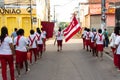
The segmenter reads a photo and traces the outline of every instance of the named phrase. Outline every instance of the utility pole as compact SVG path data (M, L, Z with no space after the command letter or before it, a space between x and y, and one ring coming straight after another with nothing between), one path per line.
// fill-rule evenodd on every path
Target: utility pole
M103 32L106 27L106 13L105 15L106 9L106 5L105 7L106 3L106 0L101 0L101 28Z
M32 11L32 0L30 0L30 12L31 24L31 30L33 27L33 22Z
M50 0L48 0L48 20L50 23Z

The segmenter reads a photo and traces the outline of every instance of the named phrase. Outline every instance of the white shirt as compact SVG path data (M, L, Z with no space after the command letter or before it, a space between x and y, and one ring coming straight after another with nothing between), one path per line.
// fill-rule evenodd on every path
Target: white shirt
M94 42L93 37L94 39L94 33L92 31L89 36L91 38L91 42Z
M28 37L29 46L31 46L31 48L37 48L36 41L37 41L37 37L36 34L31 35ZM31 46L31 40L34 42L32 43L32 46ZM34 41L33 41L34 38ZM29 37L31 37L29 38ZM31 38L31 40L30 39Z
M117 36L115 41L115 45L118 45L117 52L115 53L120 55L120 36Z
M83 34L83 38L85 38L86 32L88 32L84 30L82 34Z
M113 45L111 46L115 48L115 42L117 35L114 33L112 33L110 37L110 42L111 40L110 45Z
M96 44L103 44L104 39L105 39L104 35L103 35L99 33L98 34L97 33L95 38L96 40ZM102 40L100 40L100 36L102 36Z
M14 41L14 45L16 45L16 50L24 52L28 51L27 50L26 45L27 47L28 41L24 36L21 36L18 43L19 43L18 47L16 44L17 40L17 37L15 37Z
M43 39L42 41L43 38L44 37L39 34L38 36L39 38L37 40L37 44L43 44Z
M8 37L5 37L3 42L1 43L0 50L0 54L5 55L12 55L12 53L11 49L9 45L11 43L13 43L12 38L7 36Z
M58 40L62 40L63 39L62 35L63 36L62 30L60 33L59 30L56 34L57 41Z
M42 31L41 36L44 38L46 38L46 33L47 35L46 31Z
M85 36L86 38L86 40L90 40L90 36L89 38L90 34L90 32L86 32Z

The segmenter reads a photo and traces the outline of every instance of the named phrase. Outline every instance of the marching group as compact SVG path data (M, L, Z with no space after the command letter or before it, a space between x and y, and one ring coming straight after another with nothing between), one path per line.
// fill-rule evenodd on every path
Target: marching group
M114 64L118 71L120 71L120 27L115 27L113 32L110 37L109 39L108 34L108 33L105 28L103 32L102 29L98 29L98 31L96 31L95 27L94 29L93 27L91 32L89 28L84 28L84 30L82 34L83 44L83 49L87 48L86 49L86 50L92 52L92 55L99 58L101 60L103 60L103 53L104 47L108 47L108 43L110 43L109 46L111 47L112 51L114 57L113 58Z
M2 76L3 80L8 80L7 77L7 63L9 66L10 70L10 74L11 80L16 80L15 77L14 70L15 70L14 66L14 62L15 60L15 64L18 76L19 77L21 76L21 72L20 72L23 67L25 66L25 73L29 72L30 70L28 66L29 66L29 62L31 64L33 64L32 57L33 54L34 56L34 62L36 63L38 59L42 58L42 54L46 49L46 43L45 45L46 39L46 32L42 27L40 31L40 28L36 28L36 32L32 29L31 28L29 37L26 38L24 35L24 29L19 29L15 28L15 32L10 36L8 34L8 30L6 26L4 26L1 28L0 43L0 58L1 66ZM29 61L28 58L28 51L29 53Z

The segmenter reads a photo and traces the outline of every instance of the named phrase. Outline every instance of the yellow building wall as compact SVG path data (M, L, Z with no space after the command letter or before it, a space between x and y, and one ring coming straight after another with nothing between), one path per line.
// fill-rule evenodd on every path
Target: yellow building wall
M24 34L26 37L30 35L31 23L31 19L30 14L25 10L27 9L21 9L21 14L0 14L0 30L2 26L7 26L9 33L10 36L11 34L14 30L14 28L19 28L17 29L22 28L23 28L25 32L25 34ZM36 17L36 11L34 8L32 12L33 13L32 16L35 17ZM33 24L33 28L32 29L36 30L36 27L39 25L37 24Z

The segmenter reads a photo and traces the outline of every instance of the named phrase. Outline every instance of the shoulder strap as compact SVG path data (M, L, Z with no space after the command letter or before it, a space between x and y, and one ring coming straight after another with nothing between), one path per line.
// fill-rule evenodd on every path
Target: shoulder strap
M18 46L19 45L19 41L21 36L18 36L17 39L16 45Z
M33 41L29 35L29 38L31 42L30 46L32 46L34 41L36 37L36 35L33 39Z

